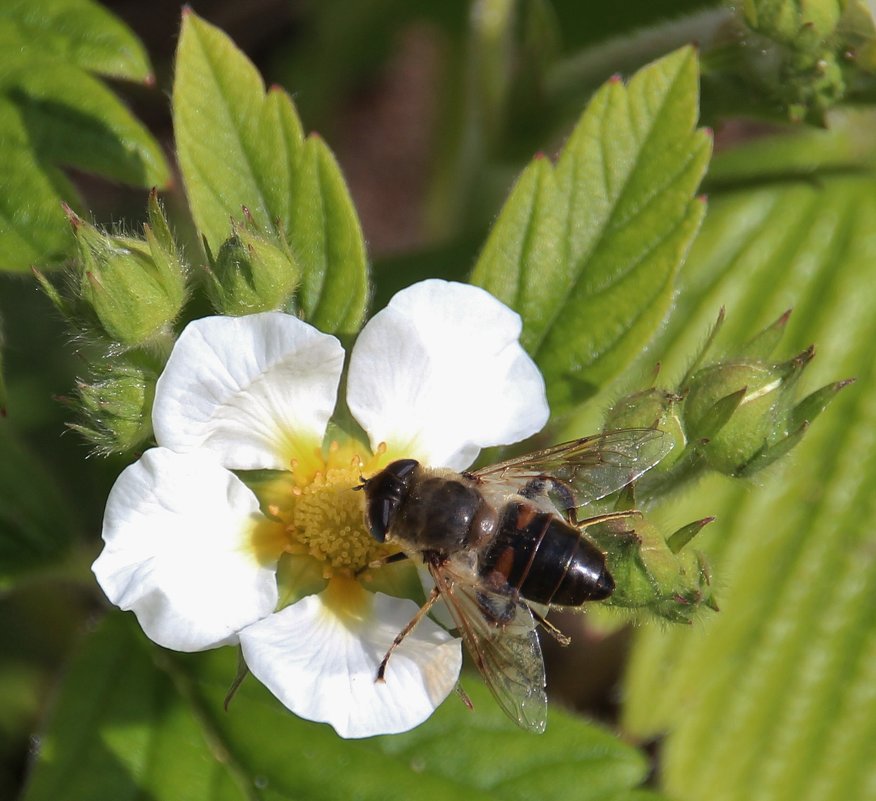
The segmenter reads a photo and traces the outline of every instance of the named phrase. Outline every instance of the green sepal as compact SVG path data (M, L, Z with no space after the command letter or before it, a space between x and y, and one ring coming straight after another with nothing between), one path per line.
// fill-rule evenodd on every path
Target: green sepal
M829 384L819 389L807 396L792 409L789 416L788 425L790 430L798 429L816 419L819 415L834 399L844 388L854 383L855 379L851 378Z
M692 376L702 364L711 349L718 334L723 327L726 314L725 307L722 306L719 310L716 320L710 329L705 340L690 363L685 374L680 383L681 391L684 392L689 383Z
M699 395L692 393L686 400L685 407L686 413L685 418L687 431L693 441L707 444L714 437L720 432L739 408L747 393L747 385L724 396L713 402L711 397L701 402ZM705 391L711 389L705 380L703 386Z
M75 316L75 312L71 304L67 302L52 282L45 276L43 272L32 266L31 271L43 292L61 316L68 320L72 320Z
M701 520L684 527L672 535L673 548L654 525L639 513L585 527L585 533L605 552L607 566L616 584L611 596L602 602L605 606L616 607L644 612L675 622L689 623L703 605L713 607L710 572L702 556L693 550L682 550L681 540L686 537L688 543L710 519Z
M690 523L680 528L667 538L667 545L673 554L677 554L707 525L715 521L715 517L711 516Z
M737 350L738 357L754 359L766 359L773 353L783 337L792 309L785 312L773 323L765 328Z

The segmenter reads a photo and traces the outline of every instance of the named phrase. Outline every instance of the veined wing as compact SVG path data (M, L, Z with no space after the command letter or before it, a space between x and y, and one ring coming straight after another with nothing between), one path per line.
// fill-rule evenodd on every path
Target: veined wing
M488 589L444 563L430 563L429 570L475 663L499 705L508 716L522 727L539 733L545 730L547 711L544 665L534 619L527 605L510 588L505 592Z
M615 492L636 479L660 461L673 447L673 441L661 431L654 429L620 429L564 443L486 467L472 473L478 479L486 483L500 484L510 491L517 492L530 482L545 477L559 479L572 491L575 507L585 505Z

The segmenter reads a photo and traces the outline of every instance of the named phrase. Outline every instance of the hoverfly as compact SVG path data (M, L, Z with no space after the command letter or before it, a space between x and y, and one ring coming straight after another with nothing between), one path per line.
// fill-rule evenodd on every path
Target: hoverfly
M539 732L545 729L547 704L544 666L536 628L540 623L561 640L569 641L543 618L551 607L579 607L587 601L608 598L615 583L606 566L604 554L582 534L590 525L637 513L617 512L578 519L577 509L622 489L660 461L673 446L668 437L653 429L623 429L572 441L469 472L427 468L411 458L395 461L360 485L366 496L366 520L372 535L381 543L388 538L401 552L388 560L407 557L422 559L435 585L422 608L394 640L378 669L377 680L382 679L392 652L441 597L487 685L506 714L524 728Z

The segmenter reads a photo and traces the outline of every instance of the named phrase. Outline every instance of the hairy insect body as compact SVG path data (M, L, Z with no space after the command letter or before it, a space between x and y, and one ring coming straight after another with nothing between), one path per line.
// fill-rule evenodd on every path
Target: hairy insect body
M565 644L569 640L548 623L542 614L557 606L574 607L610 596L615 586L602 552L586 538L586 528L609 519L637 516L635 511L608 512L578 521L576 510L623 488L657 463L673 445L659 431L628 429L608 432L562 444L470 472L426 468L414 459L399 459L363 482L366 521L375 540L395 543L400 550L385 561L407 556L422 560L435 585L420 610L394 640L377 669L376 680L383 681L389 657L438 599L442 598L481 673L504 711L522 726L533 731L544 731L547 708L544 667L536 628L539 624Z
M494 533L498 517L496 511L488 505L474 482L457 473L450 471L431 470L418 466L411 477L410 490L397 509L390 532L400 543L408 543L415 550L430 550L449 556L461 550L478 547L479 543Z
M410 474L408 491L395 510L391 531L392 537L409 550L433 552L442 559L473 548L477 554L476 574L490 587L509 586L527 601L547 605L579 606L587 601L603 599L611 594L614 584L601 552L554 512L542 511L534 501L517 494L488 499L480 489L477 480L451 471L430 469L417 465Z

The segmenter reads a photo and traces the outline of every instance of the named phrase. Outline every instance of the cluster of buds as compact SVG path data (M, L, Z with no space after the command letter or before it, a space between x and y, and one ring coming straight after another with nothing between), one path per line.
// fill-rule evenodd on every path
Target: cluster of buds
M151 406L157 381L175 339L174 327L187 300L189 270L182 258L154 189L149 198L146 223L141 238L106 232L85 221L65 206L75 239L77 256L65 291L59 290L46 276L34 269L38 282L75 333L88 368L88 379L78 381L75 396L68 401L80 419L71 426L104 454L134 450L151 436ZM242 222L231 221L231 236L222 244L215 258L208 251L207 291L218 313L235 316L270 310L294 311L294 295L300 281L300 270L282 233L261 229L245 207Z
M300 280L301 271L282 232L278 233L270 229L262 229L255 221L248 209L243 207L243 222L232 221L232 234L221 246L215 257L207 249L209 265L206 269L208 277L208 289L213 305L219 313L236 316L272 310L294 311L293 303Z
M782 363L769 359L780 341L791 312L787 312L730 356L709 363L705 359L723 322L723 309L704 346L676 389L654 387L619 398L606 416L605 429L654 428L661 430L674 446L664 459L635 483L636 498L642 502L680 487L711 469L733 478L753 475L789 452L800 441L812 422L850 380L833 383L797 400L798 379L815 354L812 346ZM606 553L608 564L618 588L606 604L632 609L643 609L677 622L688 621L700 606L717 608L711 593L709 568L702 553L684 547L712 518L696 521L665 537L640 513L631 513L586 529L588 533ZM632 488L617 501L620 511L633 509Z
M67 289L63 293L38 270L33 272L46 294L67 321L84 348L83 355L88 366L89 378L77 382L76 397L68 401L77 413L80 421L71 425L102 453L123 452L138 447L151 435L150 410L155 383L174 339L173 327L187 299L187 267L181 257L154 189L150 195L142 238L108 233L81 219L71 209L64 207L75 236L77 258L70 272Z
M797 401L797 389L800 376L815 354L812 346L784 362L774 362L769 359L782 337L790 312L784 314L731 356L710 363L702 364L724 319L722 310L705 346L676 390L654 388L619 399L606 417L606 428L637 427L656 427L671 437L675 446L669 456L639 482L639 492L648 498L665 487L676 487L709 468L733 477L750 476L768 466L787 453L800 441L811 423L851 380L833 382Z
M857 0L839 3L834 0L816 0L804 3L790 3L783 0L747 0L738 7L747 30L741 52L747 56L740 68L750 73L770 94L781 102L792 121L810 120L822 124L825 112L841 100L855 82L853 70L870 72L874 71L874 24L866 4Z

